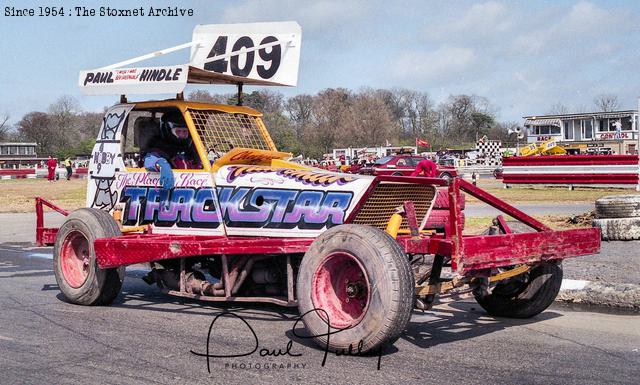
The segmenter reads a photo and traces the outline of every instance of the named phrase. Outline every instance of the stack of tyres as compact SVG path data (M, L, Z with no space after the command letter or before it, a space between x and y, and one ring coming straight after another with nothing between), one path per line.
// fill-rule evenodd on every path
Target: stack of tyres
M595 201L596 217L593 221L593 226L601 228L602 240L640 240L640 195L618 195L616 196L606 196Z
M442 187L437 189L435 200L433 207L426 222L424 229L444 230L445 226L450 220L450 205L448 193L448 187ZM465 198L464 194L461 194L460 209L464 210L465 206ZM462 211L461 214L463 228L465 218L464 211Z

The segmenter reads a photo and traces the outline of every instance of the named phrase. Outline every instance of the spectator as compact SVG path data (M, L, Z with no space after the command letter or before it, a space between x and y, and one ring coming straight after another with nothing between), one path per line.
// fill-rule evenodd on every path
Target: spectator
M50 155L49 155L48 159L46 163L48 172L48 181L54 181L55 179L56 170L57 166L57 160Z
M67 180L70 180L73 171L71 162L70 157L66 157L66 158L63 162L64 165L66 169L67 175Z
M432 160L425 158L420 161L411 175L412 177L419 176L430 177L436 177L437 173L437 166Z

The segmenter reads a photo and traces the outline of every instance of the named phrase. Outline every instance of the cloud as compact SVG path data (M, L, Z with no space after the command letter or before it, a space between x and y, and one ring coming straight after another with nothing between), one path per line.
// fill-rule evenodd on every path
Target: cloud
M475 41L492 37L499 37L514 28L514 21L512 13L504 4L494 1L490 1L485 3L474 4L464 12L459 13L455 11L451 17L443 17L440 21L436 20L427 27L425 37L430 40L437 41L447 40L448 41Z
M544 18L536 17L536 15L526 22L526 30L531 31L516 36L512 43L515 51L522 52L535 53L556 51L579 45L582 50L596 48L603 49L605 42L615 35L633 28L633 19L626 10L600 8L589 2L580 2L573 5L568 13L548 16ZM546 23L539 23L543 19Z
M223 11L223 22L235 23L265 21L275 21L294 20L299 22L302 26L305 34L311 37L317 34L323 34L336 28L347 29L351 25L366 21L373 10L372 3L364 0L359 1L322 0L310 2L302 2L290 0L285 1L273 0L250 0L241 4L230 6Z
M392 66L394 69L392 74L398 81L425 82L443 82L464 73L472 67L477 62L477 56L473 49L460 47L447 46L443 46L433 51L416 51L400 54L398 58Z

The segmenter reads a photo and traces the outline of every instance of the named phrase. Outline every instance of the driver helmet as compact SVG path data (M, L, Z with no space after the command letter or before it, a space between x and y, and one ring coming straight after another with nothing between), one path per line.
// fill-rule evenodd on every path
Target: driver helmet
M170 143L182 146L187 146L190 142L189 131L185 121L181 113L176 110L164 114L161 119L162 133L164 138Z

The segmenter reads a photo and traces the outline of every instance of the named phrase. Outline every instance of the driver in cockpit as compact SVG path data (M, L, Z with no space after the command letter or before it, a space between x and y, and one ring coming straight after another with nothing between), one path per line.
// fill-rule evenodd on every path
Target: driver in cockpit
M160 129L160 133L150 140L147 152L144 155L144 168L150 171L155 171L160 172L160 183L163 188L170 189L174 187L173 169L198 169L202 168L192 140L190 137L188 128L182 114L176 110L164 114L161 118Z

